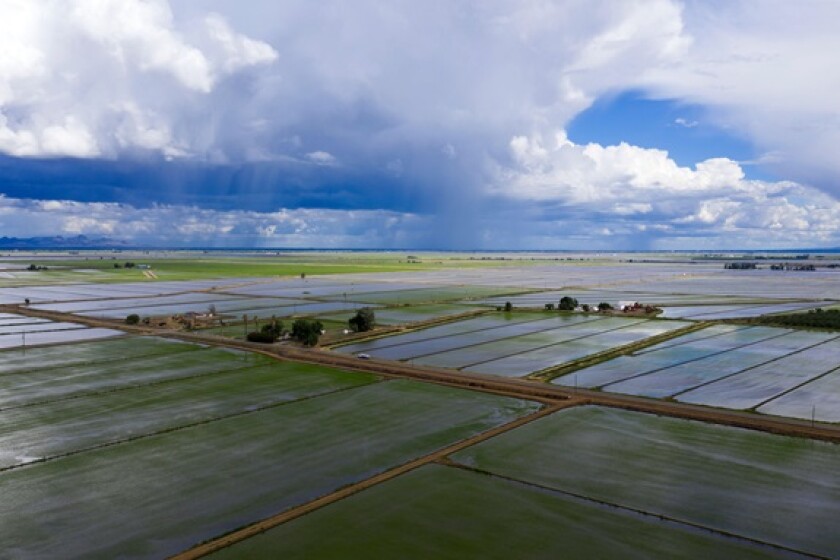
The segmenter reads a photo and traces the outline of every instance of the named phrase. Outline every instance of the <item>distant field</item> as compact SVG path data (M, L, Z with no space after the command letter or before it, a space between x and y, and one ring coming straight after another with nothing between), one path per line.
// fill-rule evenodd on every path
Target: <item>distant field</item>
M380 325L394 325L418 322L455 315L480 311L482 307L450 304L433 304L429 305L404 306L379 309L375 309L376 323ZM346 325L349 318L353 316L352 312L333 315L326 315L319 318L323 320L329 320L338 321Z
M38 260L37 256L27 263L48 268L44 271L32 272L14 270L9 278L0 278L0 285L43 284L72 281L83 282L131 282L145 279L143 271L135 268L114 268L115 263L122 265L128 261L148 265L159 279L167 281L238 277L255 277L345 274L350 273L373 273L432 270L450 268L471 268L492 266L504 266L505 262L492 262L466 259L455 256L433 256L427 259L409 262L405 254L393 255L382 253L334 254L295 254L281 256L256 255L247 257L223 256L193 256L189 258L161 258L153 256L145 258L141 255L117 255L84 259L58 259Z

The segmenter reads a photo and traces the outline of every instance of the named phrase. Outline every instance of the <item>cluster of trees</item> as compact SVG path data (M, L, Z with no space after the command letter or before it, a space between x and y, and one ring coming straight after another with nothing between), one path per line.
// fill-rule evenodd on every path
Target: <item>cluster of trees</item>
M580 307L583 312L588 313L594 309L588 304L580 304L575 298L564 296L556 307L556 309L563 311L571 311ZM613 306L606 302L601 302L595 307L599 311L605 311L612 310ZM548 303L544 305L546 310L554 310L556 305L552 303Z
M132 262L127 262L122 265L118 263L114 263L114 265L113 265L115 269L125 268L127 269L131 269L136 267L136 263Z
M247 334L246 339L251 342L266 343L273 343L288 333L294 339L300 342L306 346L313 346L317 345L319 338L323 331L323 324L318 320L307 318L299 318L294 321L290 331L286 330L282 322L274 318L268 323L264 325L257 331L252 331Z
M358 310L355 315L348 320L349 329L354 332L366 332L372 330L375 326L375 315L372 308L365 307Z
M323 330L323 325L320 321L313 319L301 318L294 321L291 332L291 336L306 346L313 346L317 345L320 336Z
M135 325L139 324L140 320L140 316L137 314L130 314L125 318L125 323L129 325Z
M250 332L246 335L246 339L251 342L268 343L274 343L286 332L282 322L272 318L272 321L262 326L260 330Z
M47 270L49 269L45 266L41 266L33 264L30 264L27 268L28 271L42 271Z
M561 311L571 311L575 310L578 306L578 300L574 298L567 296L563 296L560 300L558 304L557 309Z
M776 271L816 271L815 265L811 264L795 264L783 263L781 264L774 264L770 266L770 269Z
M836 329L840 329L840 309L823 310L819 308L805 313L799 313L784 315L774 315L758 317L750 319L750 322L754 323L796 327Z

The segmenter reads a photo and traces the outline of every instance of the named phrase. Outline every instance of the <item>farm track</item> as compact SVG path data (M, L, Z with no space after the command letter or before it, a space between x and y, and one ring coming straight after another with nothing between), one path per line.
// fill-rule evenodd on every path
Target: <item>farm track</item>
M507 378L475 373L464 373L457 371L375 359L361 360L353 356L316 349L310 349L287 345L277 345L267 348L263 345L195 332L169 331L145 327L124 325L117 322L76 316L64 313L30 309L16 306L0 306L0 312L7 312L61 321L73 321L93 327L119 329L131 334L160 336L201 344L257 352L271 357L375 374L388 378L405 378L535 401L545 404L555 404L572 399L577 403L610 407L756 430L777 434L836 442L840 442L840 426L784 417L770 416L749 412L721 409L657 399L560 386L518 378Z

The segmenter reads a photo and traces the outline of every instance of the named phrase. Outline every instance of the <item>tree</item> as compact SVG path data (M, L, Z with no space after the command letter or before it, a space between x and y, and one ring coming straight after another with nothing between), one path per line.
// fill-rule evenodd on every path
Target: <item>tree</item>
M215 305L216 304L210 304L208 307L208 315L213 316L215 316L217 313L217 309Z
M273 316L270 322L262 326L259 330L248 332L245 339L250 342L264 343L269 344L276 342L284 333L283 324L274 317Z
M131 314L126 317L125 322L126 324L131 325L136 325L140 322L140 318L139 315L135 314Z
M313 346L317 345L319 337L323 329L322 322L312 319L301 318L294 321L291 333L292 337L304 344L306 346Z
M375 315L373 309L368 307L365 307L358 310L355 315L348 320L349 329L355 332L366 332L372 330L375 326Z
M567 311L571 311L575 309L578 305L578 301L574 298L567 296L565 296L560 299L558 306L558 310Z
M582 307L583 312L588 313L591 311L591 308L589 304L584 304L580 307Z
M511 302L509 301L507 301L504 306L504 311L507 312L511 312L513 308L513 306Z
M546 303L545 306L545 310L552 311L550 310L554 310L555 306L553 303Z
M283 323L273 318L268 324L262 326L260 332L269 334L274 337L274 341L281 337L284 333Z
M602 302L598 304L598 310L601 311L605 311L612 310L613 306L610 304L606 302Z

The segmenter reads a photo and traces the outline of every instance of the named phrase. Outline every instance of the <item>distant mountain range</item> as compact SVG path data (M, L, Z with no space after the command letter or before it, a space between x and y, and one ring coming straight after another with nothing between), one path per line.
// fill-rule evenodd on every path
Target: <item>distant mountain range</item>
M120 247L122 248L127 246L126 242L122 240L105 237L90 237L82 235L67 237L59 236L22 238L12 237L0 237L0 248L5 249L52 249L56 248L75 249Z

